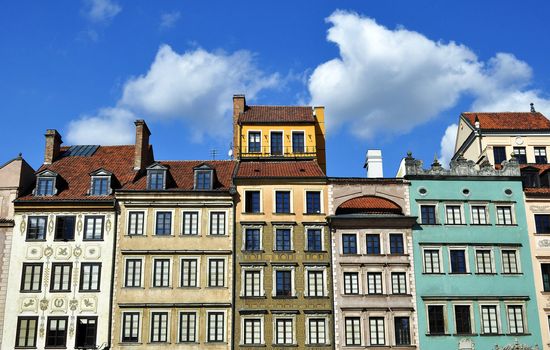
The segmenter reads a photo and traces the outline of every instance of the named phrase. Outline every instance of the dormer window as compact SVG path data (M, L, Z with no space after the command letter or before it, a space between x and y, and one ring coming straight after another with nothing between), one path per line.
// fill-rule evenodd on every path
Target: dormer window
M204 164L194 169L195 174L194 177L194 188L197 190L211 190L213 187L213 175L214 169L209 166Z
M111 181L112 173L109 172L103 169L100 169L90 174L91 178L90 195L95 196L103 196L110 195L112 192Z
M34 194L37 196L52 196L56 194L56 189L55 185L57 174L49 170L45 170L37 175L37 181L35 190Z
M147 168L147 188L150 190L164 190L166 187L166 174L167 168L162 165L158 163L154 163L154 164Z

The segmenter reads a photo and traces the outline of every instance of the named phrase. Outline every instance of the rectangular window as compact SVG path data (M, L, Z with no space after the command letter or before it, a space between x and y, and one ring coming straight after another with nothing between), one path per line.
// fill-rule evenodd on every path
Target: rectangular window
M191 343L196 341L196 313L192 312L180 312L179 333L179 341L183 343Z
M142 259L126 259L125 268L125 282L124 287L141 287L142 263Z
M291 237L291 230L289 229L276 229L275 232L275 250L278 251L289 251L292 249L291 242L292 244Z
M129 235L143 235L144 233L144 212L129 212L128 234Z
M76 335L75 344L75 348L96 348L97 324L97 317L78 317L77 320Z
M208 276L209 280L209 287L225 287L225 259L209 259L209 272Z
M421 205L421 223L423 224L430 225L434 225L437 223L436 214L436 206L434 205Z
M513 151L516 158L520 164L525 164L527 163L526 152L526 148L524 147L513 147Z
M550 292L550 264L541 264L541 270L543 282L543 288L544 292Z
M42 273L43 263L23 263L22 274L21 287L21 292L41 292L42 277Z
M493 273L492 263L491 250L476 250L476 261L477 273L480 274L489 274Z
M305 147L304 132L292 132L292 141L293 153L304 153Z
M367 254L381 254L380 243L380 235L376 234L368 234L366 235L367 245Z
M290 201L290 191L276 191L276 213L289 213L291 212Z
M197 269L198 263L197 259L181 259L181 287L197 287Z
M74 235L76 216L57 216L56 219L55 240L64 240L62 241L74 240Z
M102 240L103 238L104 216L85 216L84 236L84 240Z
M307 279L308 297L320 297L325 295L324 288L324 276L323 271L307 271Z
M405 294L407 293L406 282L406 273L404 272L393 272L392 274L391 272L392 286L392 293L395 294Z
M471 224L474 225L485 225L488 223L487 220L487 213L486 206L474 205L472 205L471 208L472 221Z
M380 317L369 317L369 322L370 345L385 345L385 335L384 322L384 318Z
M148 173L148 189L151 190L162 190L164 189L165 181L165 171L163 170L149 170Z
M153 312L151 315L151 343L163 342L167 342L168 330L168 312Z
M440 305L428 305L428 312L429 334L445 334L444 311L444 307Z
M439 250L435 249L425 249L424 252L424 272L428 274L434 274L441 273L440 266L440 259Z
M249 228L245 229L245 247L244 247L246 251L257 251L261 250L261 236L260 229L256 228Z
M344 294L349 295L355 294L359 294L359 276L358 272L344 272L343 276L344 280Z
M101 267L101 263L82 263L80 271L80 292L96 292L100 290Z
M456 333L459 334L471 334L471 322L470 305L455 305L454 308L455 313Z
M280 345L285 344L294 344L293 337L293 319L276 319L275 324L276 331L275 338L275 343Z
M244 272L244 296L249 297L257 297L262 296L261 279L261 271L256 271L248 270Z
M292 272L288 270L284 270L280 271L276 271L276 296L292 296Z
M226 213L224 212L211 212L210 215L210 235L226 235Z
M195 211L193 212L184 212L182 213L183 229L182 234L185 235L197 235L198 233L198 225L199 227L198 219L199 213Z
M467 273L466 262L466 255L465 250L461 249L452 249L451 248L450 253L451 273L460 274L462 274Z
M482 316L481 314L482 322L482 330L483 334L498 334L497 308L497 306L491 305L485 305L481 306Z
M446 224L451 225L458 225L462 224L461 207L458 205L447 205L446 208Z
M262 327L261 323L261 319L243 319L244 333L244 337L243 344L248 345L258 345L262 344L261 337Z
M153 287L169 287L170 279L170 259L153 259Z
M345 329L346 345L349 346L357 345L361 345L361 334L360 317L345 317Z
M209 312L208 315L208 335L207 342L224 342L224 314L221 312Z
M14 346L24 348L36 348L36 343L38 323L38 316L29 317L25 317L21 316L18 318L17 325L16 342Z
M92 183L90 195L95 196L102 196L109 195L110 191L109 184L109 177L93 177L92 179Z
M356 235L352 234L342 234L342 249L343 254L357 254L357 239Z
M401 234L391 234L389 235L390 241L390 253L393 254L404 254L404 248L403 235Z
M509 330L511 334L521 334L525 333L524 329L523 314L523 307L520 305L510 305L507 307L508 315Z
M212 189L212 170L196 170L195 173L195 189L200 190L208 190Z
M54 178L40 177L39 177L37 181L36 190L35 194L38 196L52 196L54 193Z
M536 227L536 233L550 233L550 214L536 214L534 215Z
M411 345L410 326L410 322L409 317L395 317L394 320L395 335L396 345L400 346L401 345Z
M382 273L376 272L369 272L367 274L368 294L382 294Z
M245 212L248 213L260 213L261 210L260 191L246 191L245 194Z
M71 281L72 271L72 263L52 263L52 271L50 287L50 292L70 292Z
M306 194L306 213L309 214L317 214L321 213L321 192L317 191L307 191Z
M535 162L538 164L544 164L548 163L547 160L546 147L534 147Z
M509 206L498 206L496 207L497 215L497 224L502 225L511 225L513 224L512 219L512 208Z
M318 252L322 251L322 230L320 229L314 229L308 228L306 232L307 232L307 251L312 252Z
M156 235L171 235L171 231L172 213L170 212L157 212L156 215Z
M308 344L313 345L327 344L326 337L326 324L325 319L321 318L309 318L308 321L308 333L309 337L308 340Z
M506 156L506 151L505 147L497 146L493 146L493 152L495 165L499 165L508 158Z
M248 152L251 153L260 153L261 151L261 132L249 132L248 137Z
M45 347L55 347L64 348L66 347L67 329L67 325L68 317L48 317L47 324L46 334L46 338Z
M27 231L26 240L45 240L46 236L46 232L47 216L29 216L27 226Z
M502 256L503 272L505 274L515 274L519 273L518 265L517 252L516 250L502 250L501 252Z
M124 343L133 343L133 342L137 343L139 340L140 318L140 314L137 312L126 312L122 314L122 337L121 341Z
M271 155L283 155L283 133L281 132L271 132Z

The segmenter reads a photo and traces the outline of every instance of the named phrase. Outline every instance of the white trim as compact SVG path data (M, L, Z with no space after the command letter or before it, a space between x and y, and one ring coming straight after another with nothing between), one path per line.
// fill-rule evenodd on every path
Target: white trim
M444 204L444 217L445 215L444 221L445 225L462 225L466 224L464 207L464 203L463 202L457 203L459 202L447 202L445 203ZM457 206L459 207L460 217L460 223L456 224L457 223L450 223L448 222L447 209L448 206L452 206L456 207Z
M273 191L273 198L272 202L273 208L273 214L282 215L286 214L289 215L295 214L294 211L293 199L294 193L292 189L290 188L274 188ZM287 213L285 212L281 213L276 213L277 207L277 192L289 192L289 199L290 203L289 210L291 210Z
M148 330L149 336L149 343L152 344L170 344L171 342L171 326L172 322L171 317L171 310L169 309L151 309L153 310L149 310L149 326ZM153 313L167 313L167 325L166 338L166 342L153 342L152 339ZM150 345L153 346L155 345Z
M174 263L173 262L173 256L154 256L154 255L150 257L151 266L150 273L151 277L150 288L173 288L173 279L172 281ZM155 261L157 260L169 260L168 286L154 286L155 272Z
M122 236L129 237L127 236L134 237L143 237L148 236L148 225L147 227L148 219L147 221L148 217L149 210L145 209L135 209L131 208L133 209L127 209L125 214L126 217L124 231L124 235ZM143 215L143 223L142 234L140 235L130 235L129 233L130 217L130 213L142 213Z
M467 203L469 210L470 218L469 225L480 226L493 224L490 216L489 203L485 202L469 202ZM478 223L480 224L474 224L473 221L473 207L484 207L485 213L485 217L486 223L484 224Z
M226 342L226 341L228 334L229 329L228 328L229 322L227 314L227 310L223 309L208 309L210 310L206 310L205 329L205 335L204 342L207 343L211 343L213 344ZM223 313L224 317L223 318L223 339L220 341L209 341L208 338L210 331L209 326L209 315L212 313Z
M291 293L290 297L293 297L297 295L296 293L295 272L296 269L295 266L280 265L278 266L273 266L272 271L272 283L273 281L272 295L273 297L277 297L277 280L276 275L277 271L291 271Z
M307 314L305 318L305 327L306 335L305 344L308 345L314 346L321 345L330 345L329 328L331 326L329 323L329 319L326 314ZM311 343L310 340L310 332L309 321L312 319L323 319L325 324L325 332L324 336L325 342L323 343Z
M449 274L457 275L464 274L469 274L471 271L469 257L469 253L468 246L457 245L447 246L447 255L449 264ZM463 273L454 273L452 270L451 255L451 251L454 250L460 250L464 251L465 261L465 265L466 271Z
M125 344L137 344L141 343L142 334L143 328L143 314L144 310L142 309L124 309L120 314L120 327L119 342L124 345ZM137 342L125 342L123 341L124 331L124 315L129 313L137 313L139 314L138 321L138 325L137 329L138 333Z
M262 139L263 137L263 133L261 129L257 130L255 130L249 129L248 131L247 129L246 140L246 145L247 153L256 153L260 154L260 155L264 153L262 147L263 143ZM250 145L249 140L250 142L250 136L249 136L251 132L259 132L260 134L260 151L258 152L251 152L250 149Z
M201 274L201 256L196 255L198 256L180 256L178 260L179 265L178 268L178 287L181 288L202 288L201 281L202 281ZM196 285L195 287L187 286L182 286L183 281L182 274L183 260L196 260Z
M202 210L199 208L185 208L181 210L180 211L180 231L179 236L182 237L198 237L202 236ZM187 213L197 213L197 234L184 234L184 214Z
M358 232L341 232L340 237L340 255L361 255L362 253L361 245L358 238L359 234ZM356 246L356 252L355 254L351 253L344 253L343 250L344 246L343 241L343 236L345 235L353 235L355 236ZM366 245L365 248L366 250Z
M272 345L274 346L278 346L291 345L289 344L295 345L297 344L296 329L296 315L294 314L275 314L277 315L273 315L273 322L272 320L273 326L272 324L273 330ZM279 320L280 319L291 319L292 325L292 342L290 343L277 343L277 320Z
M155 237L174 237L175 216L175 210L173 209L154 209L154 215L153 220L154 218L153 225L153 229L152 236ZM158 235L156 234L157 230L157 214L160 212L171 212L171 220L170 235Z
M200 329L199 325L200 323L200 309L179 309L177 312L177 327L176 344L194 344L199 343L200 335L199 331ZM195 314L195 338L194 342L182 342L181 339L181 314L183 313L191 313Z
M294 230L293 226L289 225L273 225L272 230L273 228L273 240L272 249L274 253L281 252L285 252L285 250L278 250L276 249L277 237L277 230L281 229L284 230L290 230L290 251L292 251L295 249L294 244Z
M253 346L254 345L265 345L265 336L264 327L265 323L264 316L263 314L248 314L242 316L240 321L241 325L241 335L239 345ZM245 320L260 320L260 343L246 344L245 341L245 328L244 324Z
M520 249L516 247L499 246L500 255L501 269L501 273L507 275L513 275L522 274L523 270L522 269L521 262ZM506 250L515 251L516 263L517 272L515 273L508 273L504 272L504 267L503 250Z
M282 135L281 143L282 151L281 155L279 156L284 156L285 154L285 134L284 129L272 129L270 130L269 131L269 150L268 154L270 155L274 155L272 152L272 134L275 133L281 133ZM278 156L277 154L274 156Z
M244 196L243 205L241 209L243 215L256 215L264 212L263 199L263 190L260 188L247 188L243 190ZM248 192L259 192L260 197L259 200L260 204L260 208L259 213L251 212L246 212L247 203L246 194Z
M489 250L490 252L491 266L491 271L489 274L495 274L496 272L496 265L495 260L494 247L480 246L475 246L474 249L475 274L486 274L488 273L480 273L478 268L477 259L477 251L485 251Z
M303 145L303 149L304 149L303 153L306 153L307 148L306 143L307 145L306 139L307 135L305 129L292 129L290 132L290 144L291 154L295 154L294 148L293 137L294 133L303 133L304 136L303 141L304 141ZM296 153L296 154L300 154L301 153Z
M442 247L440 246L423 246L421 249L422 268L422 272L425 274L441 274L445 273L445 268L444 268L442 252ZM426 271L425 260L425 250L438 250L438 254L439 272L428 272Z
M474 301L460 300L461 301L457 300L451 302L452 309L452 313L454 322L453 324L454 334L457 334L457 327L456 322L457 320L455 307L458 306L469 306L470 310L470 330L471 334L477 334L477 325L475 321L474 305ZM480 315L480 320L481 318L481 313Z
M324 199L324 192L322 188L307 188L303 190L303 213L309 215L320 214L318 215L325 213L324 202L323 197ZM307 213L307 192L319 192L320 198L320 212L318 213Z
M501 322L501 316L500 303L497 301L486 301L482 303L479 303L478 308L479 308L480 324L481 325L480 330L480 334L497 334L501 335L503 330ZM484 323L482 310L483 306L495 306L496 308L497 333L485 333L484 330L483 323L483 321Z
M225 237L229 236L230 231L229 222L229 210L227 209L223 209L219 208L221 209L208 209L207 212L207 219L208 217L207 223L206 234L207 236L220 237ZM224 227L225 231L223 235L212 235L211 232L211 214L214 213L220 213L223 212L224 214L225 220Z
M308 230L312 229L313 230L317 230L317 229L321 231L321 252L322 252L326 251L325 240L325 227L320 225L304 225L304 231L305 239L304 243L306 252L309 252L308 239Z
M448 304L442 301L440 302L426 302L424 305L425 309L426 321L425 329L427 330L427 334L432 334L430 333L429 324L429 316L428 307L431 306L442 306L443 308L444 334L448 334L449 332L448 308Z
M206 279L206 288L227 288L230 283L229 283L228 279L230 266L228 266L228 257L224 256L207 256L206 261L206 273L205 271ZM223 286L211 286L209 285L210 277L210 261L213 260L224 260L223 283L224 281Z
M263 226L261 225L243 225L242 228L242 243L241 250L243 251L247 251L246 248L246 230L249 229L257 229L259 230L260 238L260 250L263 250Z
M422 206L434 206L435 208L435 224L423 224L426 225L438 225L442 223L440 216L440 210L439 203L435 201L420 201L422 202L417 202L418 206L418 210L419 224L423 225L422 222ZM446 214L444 220L443 222L446 222Z
M251 272L259 272L260 274L260 293L259 297L264 297L266 296L264 285L264 267L262 266L241 266L241 280L240 297L257 297L259 296L246 296L246 278L245 273L250 271Z
M123 275L122 284L121 288L144 288L144 283L145 261L145 257L143 256L124 256L123 259ZM141 261L140 274L140 286L138 287L128 287L124 284L126 284L126 280L127 272L126 270L127 266L127 260L139 260Z
M528 316L527 318L526 311L527 307L525 302L523 301L503 301L504 305L506 314L506 321L508 334L525 334L529 333L528 320ZM522 309L522 311L523 333L511 333L511 326L509 322L509 314L508 307L510 306L520 306Z

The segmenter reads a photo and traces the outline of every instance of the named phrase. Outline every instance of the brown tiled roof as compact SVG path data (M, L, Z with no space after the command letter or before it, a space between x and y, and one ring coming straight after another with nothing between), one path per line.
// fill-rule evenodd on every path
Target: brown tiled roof
M321 169L316 161L282 161L276 162L267 161L263 162L240 162L236 178L292 178L296 177L305 178L314 178L325 177L324 173Z
M400 206L393 202L387 199L375 196L361 196L348 200L340 205L337 210L337 214L350 213L357 213L380 214L401 214L402 210Z
M521 131L532 131L539 130L550 131L550 121L544 115L539 112L504 112L486 113L467 112L461 114L468 122L472 126L474 126L476 116L478 117L481 130L508 131L516 130Z
M524 191L527 196L531 195L534 196L550 196L550 188L546 187L542 187L540 188L524 188Z
M311 123L315 122L312 107L306 106L246 106L245 111L240 116L238 121L248 123L293 123L291 122L302 123L307 122Z
M519 169L532 168L538 169L538 173L541 174L547 171L548 170L550 170L550 164L537 164L531 163L527 164L521 164Z

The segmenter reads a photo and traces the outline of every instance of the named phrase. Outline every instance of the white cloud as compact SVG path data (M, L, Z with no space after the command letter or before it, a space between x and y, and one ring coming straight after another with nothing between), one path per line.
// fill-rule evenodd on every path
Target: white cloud
M456 141L456 137L458 128L458 124L451 124L446 128L444 135L441 140L440 145L440 156L439 161L443 166L448 167L449 163L451 159L454 154L454 150Z
M122 9L120 5L116 3L111 0L86 0L85 4L86 6L85 12L87 17L94 22L106 22L114 18Z
M160 28L163 29L168 29L174 27L174 26L179 20L182 14L178 11L172 11L174 12L170 12L162 13L161 16Z
M118 108L103 108L95 115L86 115L77 120L69 122L67 138L70 144L100 144L104 145L125 144L131 144L135 141L133 139L134 131L132 121L135 117L130 111Z

